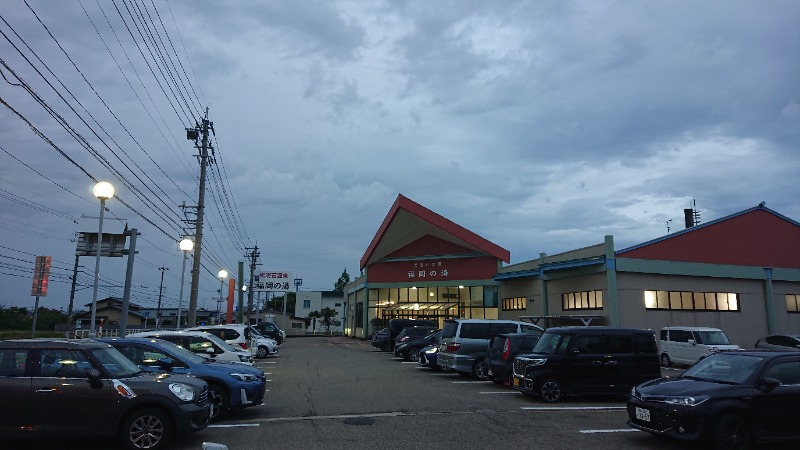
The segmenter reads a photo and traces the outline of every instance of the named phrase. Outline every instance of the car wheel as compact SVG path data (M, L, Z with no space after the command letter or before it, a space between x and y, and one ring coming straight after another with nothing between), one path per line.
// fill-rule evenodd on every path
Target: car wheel
M665 353L663 354L662 354L660 359L662 367L670 367L672 364L671 360L667 354Z
M172 423L170 418L163 410L156 408L142 408L131 413L124 422L121 434L122 442L126 448L134 450L145 449L158 450L166 447L171 439L173 434Z
M715 429L714 440L714 448L718 450L743 450L748 448L750 440L750 435L748 427L745 421L742 417L735 414L725 414L718 421Z
M538 393L540 398L544 401L548 403L553 403L557 402L561 400L563 396L562 388L559 382L553 379L547 379L539 384Z
M209 383L209 400L211 404L211 408L210 421L219 421L229 411L229 396L226 390L221 386L217 384L213 384Z
M418 348L412 348L408 350L404 359L407 361L418 362L419 360L419 353L420 349Z
M264 346L259 346L257 349L256 358L267 358L265 357L269 355L269 350Z
M487 380L486 368L483 360L478 360L473 364L472 371L472 377L478 380Z

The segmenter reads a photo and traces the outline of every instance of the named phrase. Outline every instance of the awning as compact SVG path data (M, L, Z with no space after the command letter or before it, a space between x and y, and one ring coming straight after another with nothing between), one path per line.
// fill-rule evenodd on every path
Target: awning
M451 303L409 303L389 305L383 308L383 312L403 312L416 311L439 310L446 310L453 307L457 307L458 303Z
M554 320L578 320L583 323L584 326L589 326L593 319L598 319L605 316L599 315L538 315L536 316L519 316L519 320L528 320L537 325L541 319Z

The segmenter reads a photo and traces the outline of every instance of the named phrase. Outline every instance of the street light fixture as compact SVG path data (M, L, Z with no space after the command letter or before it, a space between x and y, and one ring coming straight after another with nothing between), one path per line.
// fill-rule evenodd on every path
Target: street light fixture
M93 193L100 201L100 210L96 251L96 256L94 276L93 297L91 311L91 320L89 336L96 337L95 326L96 316L97 296L99 277L99 271L102 245L103 225L105 206L105 201L114 196L114 188L109 182L98 182L93 188Z
M182 303L184 286L184 279L186 262L188 254L194 247L194 243L190 238L185 238L179 242L179 247L183 252L183 260L181 278L178 310L177 317L177 328L181 328Z
M216 317L217 323L220 323L220 307L222 300L222 296L224 281L228 276L228 272L224 269L223 269L218 272L218 276L221 282L220 287L220 297L217 302L217 313Z

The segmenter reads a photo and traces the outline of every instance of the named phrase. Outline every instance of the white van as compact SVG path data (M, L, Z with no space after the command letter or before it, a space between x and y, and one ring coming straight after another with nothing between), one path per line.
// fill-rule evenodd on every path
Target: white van
M665 327L660 330L659 347L660 360L663 367L668 367L674 364L691 365L703 358L716 352L743 350L737 345L731 344L727 335L721 329L705 327Z

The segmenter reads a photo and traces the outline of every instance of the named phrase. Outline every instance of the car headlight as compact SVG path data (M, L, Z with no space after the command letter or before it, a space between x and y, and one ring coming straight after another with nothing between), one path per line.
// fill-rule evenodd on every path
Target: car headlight
M547 360L547 358L531 358L525 360L528 362L528 366L540 366L546 364Z
M437 352L438 350L438 348L432 348L430 349L425 351L426 354L432 354Z
M185 384L179 383L170 383L169 386L170 391L177 397L181 400L186 402L193 401L195 394L195 390L190 386Z
M720 350L716 347L710 347L708 348L710 352L711 353L716 353Z
M697 406L708 400L709 396L705 395L699 396L685 396L673 397L665 399L664 402L670 405L687 406Z
M252 362L252 356L250 355L240 354L238 355L241 362Z
M231 373L230 375L235 378L241 381L248 382L257 380L259 378L255 375L246 373Z

